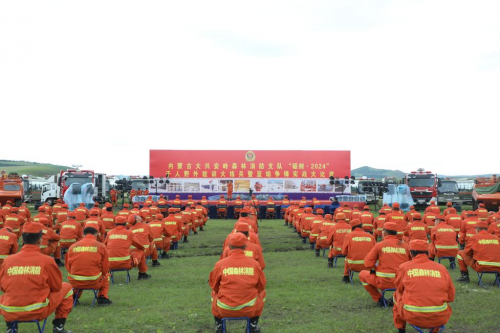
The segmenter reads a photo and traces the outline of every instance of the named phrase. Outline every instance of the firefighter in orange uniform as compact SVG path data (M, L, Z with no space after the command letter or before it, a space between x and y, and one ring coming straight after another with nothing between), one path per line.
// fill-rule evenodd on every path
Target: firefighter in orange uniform
M59 241L61 249L67 249L82 238L83 238L83 228L81 224L75 220L76 215L73 211L68 214L68 220L63 222L60 227L60 241Z
M164 251L160 254L162 259L169 259L168 252L170 250L171 242L171 237L168 230L167 226L164 221L164 216L161 214L157 214L154 221L148 223L153 237L153 241L155 245L156 249L160 249Z
M311 229L312 220L316 218L316 217L313 213L313 208L311 207L306 207L304 212L301 216L298 225L302 239L303 244L306 244L307 240L308 240L310 235ZM312 246L311 244L311 248L313 248Z
M436 205L434 201L430 201L430 206L429 206L425 209L425 213L431 212L437 215L441 214L441 212L440 207Z
M1 312L7 324L7 329L17 333L17 325L11 322L18 321L43 320L55 311L55 318L52 322L54 326L54 332L69 333L64 327L67 317L72 310L73 300L73 293L71 285L62 281L62 274L53 259L41 253L39 245L41 241L43 226L39 223L31 222L25 226L22 234L24 245L19 253L10 256L5 259L0 269L0 288L3 293L0 297L0 306Z
M362 230L362 222L358 219L353 219L350 223L353 232L345 235L342 247L342 254L346 256L344 271L344 275L342 281L344 283L350 283L349 271L358 272L369 269L365 267L364 259L376 243L375 238L370 234Z
M285 218L286 211L287 209L290 205L290 201L288 197L288 195L285 195L283 200L282 200L280 208L281 218ZM286 218L285 220L285 226L286 224Z
M386 213L385 209L380 209L379 212L379 216L374 219L374 235L376 239L376 240L381 239L382 239L383 227L383 226L385 223L386 217Z
M478 208L474 213L478 220L483 221L487 221L488 217L489 217L488 212L488 211L483 203L480 203Z
M409 248L407 244L398 239L397 234L399 228L397 224L393 222L385 222L383 231L384 240L376 244L367 255L364 260L365 267L371 268L369 270L365 270L359 273L359 278L363 285L374 301L378 303L382 307L386 305L379 290L394 288L394 283L397 269L401 264L410 260ZM385 302L391 303L391 299ZM376 264L378 260L378 266Z
M500 238L487 232L488 225L486 221L478 221L476 225L476 234L470 237L464 250L459 251L457 256L462 276L456 281L463 282L469 282L468 266L477 272L492 271L500 273Z
M443 257L453 257L452 262L454 263L455 258L458 252L458 245L455 231L453 227L446 223L446 218L442 215L438 215L435 221L436 225L431 231L431 243L429 257L431 259Z
M42 233L42 238L40 248L42 253L49 256L54 254L54 258L57 265L61 267L65 265L60 261L61 257L59 241L60 241L60 235L56 234L54 230L46 226L46 223L51 223L45 218L41 218L40 221L43 226Z
M258 320L263 311L266 293L265 289L266 285L266 279L259 263L252 258L245 256L244 252L247 247L247 238L241 233L236 233L231 237L229 242L230 252L228 257L223 259L216 263L214 268L209 277L209 284L212 290L212 311L215 320L217 333L222 333L222 318L227 317L250 317L250 331L254 333L260 332L258 325Z
M18 238L13 232L11 227L8 227L0 229L0 267L3 262L9 255L16 254L18 251Z
M36 215L32 218L32 222L37 222L39 223L40 218L44 218L49 219L49 217L45 212L45 206L40 206L38 210L38 214ZM48 226L50 226L49 224Z
M374 216L370 211L370 207L368 206L364 206L363 211L360 216L359 219L360 219L362 223L362 227L363 231L373 234L374 225Z
M389 207L387 203L384 203L382 208L380 209L383 210L385 212L386 216L391 213L392 213L392 208L390 206Z
M115 216L113 213L113 208L112 204L108 203L105 204L105 209L102 214L101 218L103 222L106 234L115 227Z
M327 267L333 269L334 257L338 255L342 255L342 249L344 238L347 234L351 232L352 228L346 221L344 213L343 212L336 215L337 222L332 228L329 232L327 239L327 244L331 247L328 256L328 263Z
M235 219L239 219L241 211L244 207L244 205L243 201L242 201L240 196L238 195L234 203L234 217Z
M26 222L29 222L31 218L31 213L26 203L23 203L19 209L19 215L24 218Z
M320 235L320 231L322 226L325 221L325 220L322 215L317 212L321 211L321 208L316 211L317 213L315 216L311 221L311 227L309 235L309 243L311 244L312 248L316 250L316 255L319 256L319 250L316 246L316 244Z
M453 227L457 237L460 231L460 230L462 219L458 214L454 213L447 213L449 214L445 215L446 221L446 223Z
M475 234L476 234L476 226L479 221L478 220L475 216L474 212L472 211L467 211L465 214L465 218L461 223L460 231L459 236L459 242L463 248L465 247L465 243Z
M152 262L152 267L157 267L161 265L158 261L158 253L155 246L153 234L148 224L144 223L141 217L137 215L129 215L128 221L130 229L139 242L143 245L145 254L144 252L145 257L151 256Z
M172 208L176 208L180 210L182 207L182 201L180 199L180 195L176 195L176 196L172 203Z
M409 244L411 240L419 239L427 241L427 225L423 222L421 220L421 214L417 212L413 215L412 220L406 227L404 233L404 241Z
M413 214L417 212L415 209L416 208L412 205L408 208L410 209L405 215L405 216L407 223L411 222L413 219Z
M233 185L232 181L229 181L228 185L227 183L227 198L230 202L232 199L233 189Z
M498 217L493 221L491 222L488 228L488 232L493 235L500 237L500 217Z
M405 214L400 211L400 206L398 202L394 202L392 205L392 209L393 209L392 213L388 214L386 217L386 222L393 222L397 224L398 226L397 235L398 239L402 240L405 228L406 228L406 221Z
M131 231L126 229L127 218L118 215L115 222L116 227L108 233L104 244L107 246L110 264L110 270L121 269L131 269L138 266L139 272L138 278L139 280L152 278L146 273L147 271L146 259L144 253L144 248ZM136 248L132 253L131 249L131 245Z
M195 207L195 210L201 215L201 219L199 227L200 232L205 230L203 228L208 219L208 212L206 208L202 205L201 200L200 203L199 201Z
M76 221L83 224L83 223L86 219L90 217L90 213L88 209L86 208L84 203L80 203L79 207L77 207L74 211L76 215Z
M330 231L336 223L332 220L333 218L331 214L326 214L320 228L318 237L316 243L316 247L315 253L316 251L316 256L319 257L321 248L322 249L327 249L329 246L327 242L328 235Z
M227 218L227 202L224 197L224 195L220 195L220 198L217 203L217 210L218 218Z
M11 227L14 234L18 237L21 235L22 230L23 226L25 223L25 219L18 214L18 208L14 206L11 210L11 214L8 214L5 218L4 227Z
M400 265L396 273L393 314L394 326L402 333L406 332L405 328L406 322L422 328L435 328L446 324L449 320L452 314L452 310L448 303L453 302L455 298L455 288L447 269L443 266L428 259L428 245L426 241L420 240L414 240L410 242L410 250L413 260L404 263Z
M114 188L110 190L111 203L113 207L116 206L117 206L117 192Z
M123 206L122 210L117 213L117 216L122 216L126 218L127 219L130 213L129 209L128 211L129 205L130 204L125 203Z
M94 203L94 207L89 211L96 210L98 211L98 216L100 217L102 213L102 209L99 206L99 202L95 201Z
M171 245L173 250L178 249L178 242L180 241L182 234L184 225L181 219L176 217L175 214L176 208L168 208L169 215L163 219L163 222L167 228L169 234L171 238Z
M97 301L99 305L109 305L113 302L108 298L109 284L109 272L110 266L108 252L106 246L97 240L98 230L93 226L89 226L84 229L85 237L70 247L66 255L66 268L68 272L68 280L74 289L92 289L99 290ZM75 297L80 297L81 293Z
M137 195L137 191L134 189L133 188L130 192L129 196L130 200L130 203L133 203L133 198Z
M345 217L345 221L348 222L351 220L352 216L352 210L347 203L344 203L343 207L338 209L338 211L343 213Z
M60 230L62 223L68 220L68 214L70 213L68 209L68 205L66 204L62 204L62 208L58 211L56 218L56 223L54 227L54 230L60 231ZM77 216L75 215L74 215L75 217Z
M235 229L235 233L230 236L231 237L238 233L242 233L250 241L247 241L247 247L244 252L246 257L250 257L257 261L260 265L263 271L266 265L264 259L261 246L251 242L249 239L250 229L248 224L244 223L238 223ZM230 252L230 247L226 246L221 256L221 259L228 257ZM230 244L230 237L228 242Z
M443 214L445 217L450 214L456 214L457 212L455 208L453 207L453 203L451 202L447 202L446 206L448 207L443 211Z
M200 200L202 206L207 210L208 213L209 211L209 202L206 197L207 196L202 196L201 202Z
M164 217L167 216L168 212L168 202L164 197L164 195L160 195L160 199L157 201L157 205L159 209L159 211Z
M85 222L84 220L83 229L84 229L89 226L93 226L99 232L97 236L98 241L103 242L106 231L103 220L99 217L99 211L93 208L90 212L90 216Z
M272 196L269 196L266 205L266 217L267 219L271 219L276 218L276 206Z

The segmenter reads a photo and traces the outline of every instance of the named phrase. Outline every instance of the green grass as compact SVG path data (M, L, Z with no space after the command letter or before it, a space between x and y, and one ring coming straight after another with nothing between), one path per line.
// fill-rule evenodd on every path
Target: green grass
M0 160L0 170L4 170L8 173L13 172L17 173L20 175L26 174L35 176L42 177L46 175L53 175L58 173L61 169L65 170L70 167L64 166L32 162L20 161Z
M153 278L147 281L137 281L137 270L131 270L132 282L125 285L124 273L115 275L115 283L110 289L109 297L113 302L112 306L90 308L91 292L85 292L80 305L73 310L67 322L67 328L77 332L186 332L198 333L215 331L211 312L210 289L207 282L209 274L220 255L222 243L234 224L235 220L209 220L206 231L190 236L188 244L180 244L179 250L171 251L172 259L162 260L159 268L150 268L148 272ZM268 283L265 309L260 321L263 332L306 332L317 333L340 332L394 332L391 309L378 308L360 284L356 274L354 286L341 284L343 261L337 269L328 269L326 259L316 258L308 246L304 246L292 229L284 227L282 220L262 220L259 231L267 266L265 272ZM451 304L454 312L445 332L498 332L498 304L500 288L491 287L484 289L477 286L477 276L471 273L471 283L467 285L456 283L457 293L456 301ZM229 332L243 332L244 328L240 322L231 323ZM454 280L460 276L457 270L449 270ZM23 330L21 326L21 332L34 331L27 328ZM486 281L492 282L492 278L487 276Z

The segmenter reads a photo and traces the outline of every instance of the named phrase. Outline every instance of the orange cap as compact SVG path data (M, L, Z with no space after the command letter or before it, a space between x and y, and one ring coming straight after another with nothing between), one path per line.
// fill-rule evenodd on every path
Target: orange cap
M394 222L386 222L384 225L384 229L386 230L393 231L397 231L398 227L396 223Z
M446 206L451 207L452 206L452 202L447 202Z
M479 228L486 228L484 229L488 228L488 224L487 221L479 221L478 223L477 221L476 227Z
M237 223L236 222L235 229L238 232L249 232L250 228L249 224L241 222Z
M310 207L306 207L305 210L306 213L311 213L312 212L312 208Z
M399 209L400 207L399 203L398 202L394 202L392 205L392 208L395 209Z
M421 220L421 214L418 212L417 212L413 214L413 220Z
M164 215L162 214L156 214L155 217L157 220L162 220L164 217Z
M339 220L345 220L345 218L346 218L344 213L340 213L336 214L336 219Z
M69 212L67 216L69 217L67 218L76 218L76 216L75 212Z
M363 209L366 210L370 210L370 207L366 205L365 205Z
M123 216L117 216L115 220L115 224L125 224L127 223L127 219Z
M324 212L324 210L320 208L319 207L316 211L317 214L323 214Z
M230 237L229 241L229 245L237 247L241 247L247 244L247 237L243 234L239 232L237 232Z
M25 224L23 229L23 233L39 233L42 231L43 227L44 226L40 223L34 222L30 222Z
M419 239L414 240L410 241L410 250L419 251L428 251L429 249L429 245L426 241Z
M351 227L354 227L362 224L362 222L358 219L354 219L351 221L350 222Z
M330 214L326 214L324 218L327 220L332 220L332 215Z
M90 215L99 215L99 210L97 209L91 209L90 211Z

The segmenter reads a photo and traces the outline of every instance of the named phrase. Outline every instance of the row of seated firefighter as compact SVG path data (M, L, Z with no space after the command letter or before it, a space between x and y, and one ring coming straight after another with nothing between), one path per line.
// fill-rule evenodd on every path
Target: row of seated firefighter
M83 214L86 218L77 222L77 212L67 210L67 205L63 203L55 219L41 210L37 216L25 218L19 215L19 209L9 204L0 209L5 222L0 230L0 289L3 293L0 297L0 314L4 317L9 333L17 333L19 324L25 322L36 322L40 331L44 331L47 318L54 312L53 331L58 333L71 332L65 328L66 321L74 306L78 305L83 291L88 290L92 291L94 297L91 305L105 306L113 304L108 295L115 274L123 271L126 275L126 284L130 283L130 270L138 267L138 280L149 280L151 276L148 272L148 262L150 258L152 267L160 266L159 258L168 259L170 250L177 250L180 242L187 243L188 236L204 230L207 220L206 209L194 206L181 211L176 208L168 208L168 217L156 211L153 216L146 206L139 210L137 206L130 210L126 207L115 214L111 203L106 203L103 209L97 206ZM63 282L62 274L58 266L65 266L68 273L67 282ZM22 238L22 249L18 250L18 237ZM87 210L82 205L76 209Z
M353 210L347 206L339 207L333 214L322 215L321 209L314 212L312 208L292 205L286 212L284 225L294 229L304 244L308 243L315 252L316 257L320 257L321 249L328 258L328 268L336 268L338 259L344 258L344 271L342 282L353 285L355 273L359 274L359 280L376 304L385 308L392 306L394 327L400 332L405 332L407 323L420 332L427 328L431 332L442 332L450 318L452 311L449 303L455 301L455 286L446 267L440 263L444 259L449 261L449 269L455 269L457 260L461 273L458 282L469 283L469 267L477 273L478 285L484 288L483 274L492 275L494 279L493 286L500 286L500 212L488 212L484 215L484 207L480 207L481 211L465 211L460 215L449 205L442 213L439 206L433 204L422 214L413 208L406 214L399 210L399 203L393 203L392 208L385 204L376 217L366 205L361 211L355 206ZM385 298L388 292L393 292L393 298Z
M259 229L254 207L250 206L242 209L240 216L236 222L233 229L226 238L223 244L220 259L215 265L209 276L209 284L211 288L212 309L217 333L225 333L228 321L246 321L246 332L257 333L261 332L258 322L263 311L266 297L266 281L264 270L266 266L258 233Z

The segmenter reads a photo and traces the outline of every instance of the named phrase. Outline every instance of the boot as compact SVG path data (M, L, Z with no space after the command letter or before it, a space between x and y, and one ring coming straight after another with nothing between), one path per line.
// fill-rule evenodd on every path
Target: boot
M250 319L250 332L253 333L260 333L261 331L259 327L258 328L258 323L259 317L254 317Z
M465 272L461 271L461 277L457 279L457 282L460 282L469 283L470 281L468 272Z
M342 283L348 284L351 283L350 277L348 276L343 276Z
M58 267L62 267L66 265L62 262L61 261L60 259L55 259L55 261Z
M183 243L186 243L190 241L187 240L187 236L184 236L183 239Z
M404 329L398 329L398 333L406 333L406 330Z
M65 330L64 326L66 321L66 318L56 318L52 321L53 327L53 333L74 333L71 331Z
M162 252L161 257L161 259L168 259L170 258L167 252Z
M385 307L384 298L382 297L380 297L377 304L381 307Z
M6 322L7 327L6 332L9 333L17 333L18 331L18 327L17 323Z
M143 280L150 279L151 277L151 275L146 274L148 273L143 273L139 272L138 279L138 280L142 280L145 279Z
M316 249L315 252L316 257L320 257L320 250L318 249Z
M200 231L204 231L203 227L200 227L199 231L200 229Z
M199 233L196 231L194 231L194 235L197 235Z
M220 318L214 317L215 321L216 329L216 333L222 333L223 331L222 324L222 320Z
M153 260L152 263L152 267L156 267L160 266L160 262L157 260Z
M97 300L98 306L102 306L111 305L112 303L112 301L107 298L103 296L99 296Z
M330 268L333 268L333 256L332 258L328 258L328 266L326 267Z

